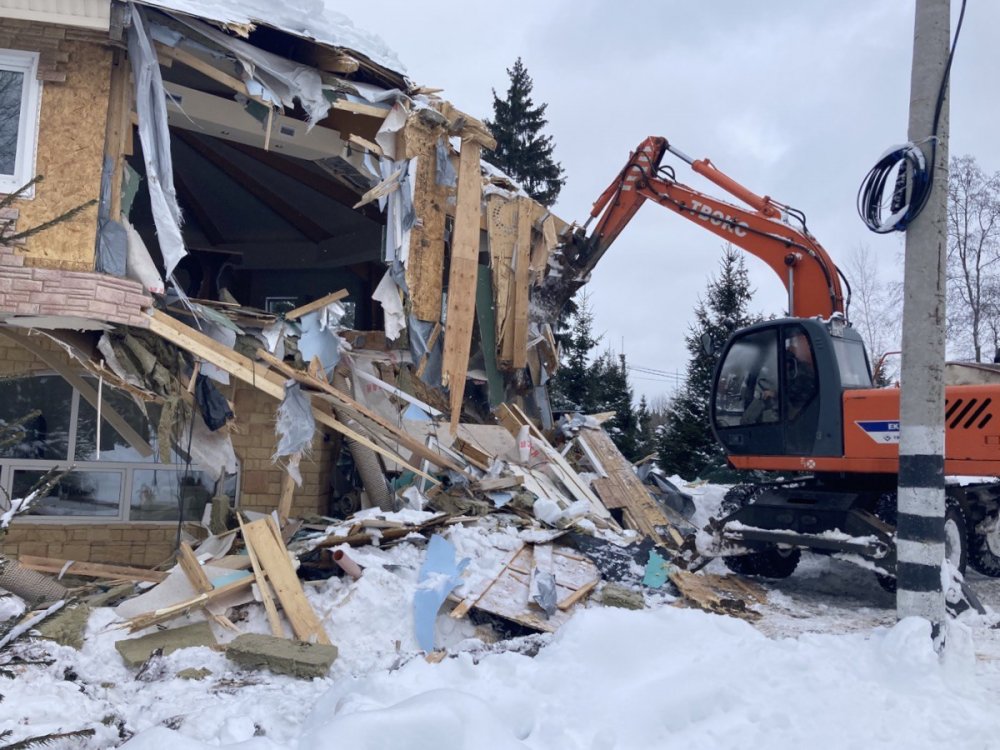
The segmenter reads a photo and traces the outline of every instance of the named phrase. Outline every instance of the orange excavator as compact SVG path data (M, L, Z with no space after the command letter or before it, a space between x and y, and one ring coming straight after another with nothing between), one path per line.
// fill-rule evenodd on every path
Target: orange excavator
M708 159L692 160L660 136L645 139L594 205L587 223L567 238L562 251L579 273L588 274L642 205L649 200L705 228L765 262L780 277L788 292L789 317L759 323L735 332L722 348L714 378L710 415L713 431L735 469L777 472L789 478L780 481L736 485L726 494L721 517L709 524L710 540L701 553L720 557L737 573L779 578L792 574L804 550L837 556L873 569L883 587L895 587L895 531L899 428L899 389L873 387L870 362L860 336L849 324L844 290L850 288L825 250L808 231L804 214L767 196L759 196L722 173ZM948 484L945 526L946 556L963 573L967 562L984 575L1000 577L1000 484L980 478L1000 476L1000 384L946 386L946 475L979 479ZM668 151L747 207L716 199L679 182L673 169L661 164Z

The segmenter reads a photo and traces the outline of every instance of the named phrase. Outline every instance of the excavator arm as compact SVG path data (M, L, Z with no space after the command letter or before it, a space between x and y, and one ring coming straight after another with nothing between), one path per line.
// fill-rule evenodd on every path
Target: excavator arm
M764 261L781 279L788 291L790 316L806 318L816 316L828 318L834 313L846 314L839 272L827 253L805 228L804 217L793 209L753 193L718 170L707 160L692 160L660 137L649 137L641 143L624 168L595 203L586 224L572 235L564 250L580 277L589 273L646 200L652 201L696 223ZM704 194L677 181L672 169L659 166L667 150L687 162L693 169L750 207L743 208ZM787 222L788 215L798 218L802 225L801 230ZM597 222L589 235L586 229L595 218Z

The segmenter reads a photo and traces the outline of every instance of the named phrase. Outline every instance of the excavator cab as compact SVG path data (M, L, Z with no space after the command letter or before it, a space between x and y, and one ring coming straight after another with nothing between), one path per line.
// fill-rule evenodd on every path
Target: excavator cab
M738 331L727 342L716 370L711 408L712 424L716 437L730 455L791 456L843 456L842 394L845 389L870 388L872 384L869 364L861 338L839 315L828 320L791 318L768 321Z

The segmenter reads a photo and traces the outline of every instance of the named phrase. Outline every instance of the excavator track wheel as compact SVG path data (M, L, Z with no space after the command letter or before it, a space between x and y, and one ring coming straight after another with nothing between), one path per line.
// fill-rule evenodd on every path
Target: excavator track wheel
M970 524L968 531L968 560L973 569L985 576L1000 578L1000 504L990 510L978 523Z
M729 570L741 575L779 579L790 577L801 559L801 549L784 549L772 544L762 545L755 551L745 555L723 557L723 562ZM736 485L728 491L720 507L722 514L728 515L751 503L766 488L758 485Z

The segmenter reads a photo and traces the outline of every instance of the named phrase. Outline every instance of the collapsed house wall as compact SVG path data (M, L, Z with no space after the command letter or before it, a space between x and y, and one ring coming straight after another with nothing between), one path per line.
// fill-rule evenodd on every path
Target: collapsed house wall
M205 455L238 461L240 508L268 513L289 500L288 457L276 464L276 411L284 393L282 382L309 367L324 392L306 398L317 428L298 466L302 481L291 493L291 513L300 517L358 509L361 484L381 492L373 481L343 480L356 447L382 480L410 472L427 478L421 459L440 470L458 468L419 441L397 456L408 437L396 434L407 399L389 401L381 387L397 388L426 404L437 419L492 421L491 410L507 400L546 416L544 385L556 366L556 349L549 328L530 314L532 289L547 275L559 221L479 157L495 143L483 124L392 70L298 38L292 49L275 28L250 28L243 42L195 18L145 7L131 16L158 32L147 60L163 79L166 113L150 112L132 101L129 58L121 18L134 12L116 3L102 44L86 42L89 32L0 20L56 50L60 68L42 98L38 165L64 177L39 184L36 197L16 205L19 226L37 225L86 200L102 199L100 219L94 206L13 248L0 249L0 321L26 328L107 330L97 355L97 332L78 340L77 371L124 378L170 414L173 446L161 428L157 451L169 474L180 461L163 457L189 436L198 372L220 370L235 376L230 386L211 381L236 413L219 431L201 435L213 448L186 460L213 474ZM127 462L114 469L122 473L118 518L141 535L103 534L120 526L109 518L75 523L63 498L49 498L53 515L15 521L4 550L25 554L22 544L73 545L77 558L139 565L160 562L177 523L166 519L162 497L151 516L137 506L141 465ZM151 196L152 172L170 164L183 217L173 294L164 295L163 208ZM120 218L126 236L111 259L103 242L96 253L96 268L142 278L143 282L95 272L95 234ZM337 289L344 290L350 310L331 313ZM360 373L354 368L366 357L389 365ZM135 247L152 273L132 274ZM155 149L144 126L161 130ZM5 467L0 483L10 488L12 467ZM289 314L311 306L310 321ZM358 388L381 394L370 403ZM355 379L373 374L381 386ZM193 507L203 507L205 482ZM146 148L163 152L151 163ZM66 179L66 196L54 194ZM93 460L83 469L100 472Z

